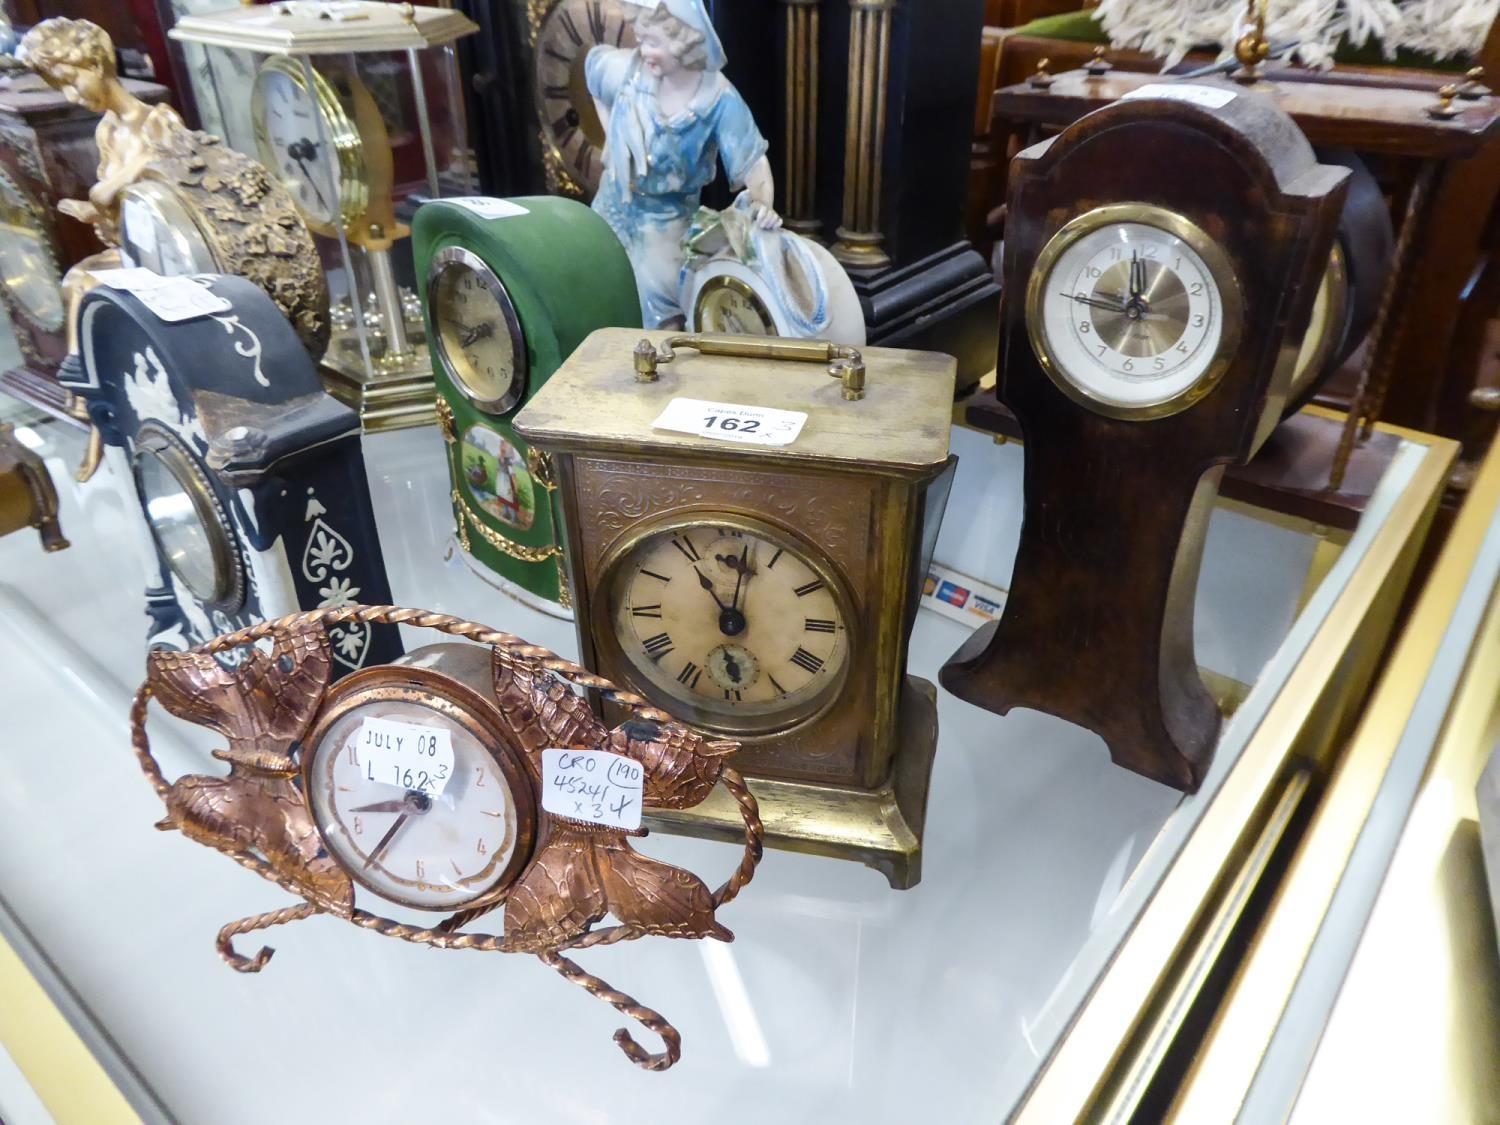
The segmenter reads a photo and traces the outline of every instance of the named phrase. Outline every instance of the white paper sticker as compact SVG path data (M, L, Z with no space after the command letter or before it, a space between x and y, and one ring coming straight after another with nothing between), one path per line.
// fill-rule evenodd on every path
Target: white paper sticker
M368 780L412 791L422 791L434 796L441 792L454 771L454 754L450 732L447 728L408 723L377 717L363 719L355 743Z
M542 753L543 809L556 815L632 831L641 827L644 771L640 763L630 758L607 751L544 749Z
M1150 83L1139 87L1122 96L1119 100L1142 98L1157 98L1181 101L1208 108L1222 108L1236 97L1237 92L1216 86L1198 85L1187 83Z
M176 323L202 316L227 312L232 308L231 303L190 278L183 276L163 276L145 268L131 267L127 268L89 271L102 285L133 294L157 317L169 323Z
M500 219L529 214L528 209L508 200L489 197L453 197L442 200L461 206L486 219Z
M653 423L653 428L677 431L717 440L775 446L790 445L798 436L809 415L803 412L753 406L722 403L686 398L673 398Z

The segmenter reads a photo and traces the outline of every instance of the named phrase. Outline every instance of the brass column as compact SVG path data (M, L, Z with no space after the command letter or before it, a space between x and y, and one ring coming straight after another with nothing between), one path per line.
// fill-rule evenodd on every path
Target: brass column
M785 160L782 181L782 217L788 229L807 236L816 236L820 225L815 212L816 142L818 88L819 0L780 0L785 8L786 90Z
M883 237L879 229L882 160L886 111L891 15L896 0L850 0L850 30L843 218L832 253L842 263L852 266L880 267L891 261L880 245Z

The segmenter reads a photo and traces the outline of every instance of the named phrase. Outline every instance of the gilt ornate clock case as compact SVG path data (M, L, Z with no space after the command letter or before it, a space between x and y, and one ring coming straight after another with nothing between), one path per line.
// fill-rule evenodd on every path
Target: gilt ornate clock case
M87 293L79 312L81 375L69 388L82 398L104 444L104 457L129 507L139 507L147 578L148 648L188 649L224 632L294 612L364 602L386 604L391 600L365 471L357 414L325 393L303 344L271 298L250 281L223 275L174 280L180 286L201 285L228 308L171 323L134 294L102 284ZM357 623L337 629L332 641L336 675L388 660L402 652L395 627Z
M21 364L0 375L0 388L55 415L67 418L67 396L56 380L57 367L66 355L65 305L60 282L69 266L103 248L90 227L56 211L59 200L84 197L95 180L99 155L93 138L98 116L73 105L31 73L0 79L0 302L8 316L21 354ZM155 103L167 98L165 87L124 79L126 90L145 101Z

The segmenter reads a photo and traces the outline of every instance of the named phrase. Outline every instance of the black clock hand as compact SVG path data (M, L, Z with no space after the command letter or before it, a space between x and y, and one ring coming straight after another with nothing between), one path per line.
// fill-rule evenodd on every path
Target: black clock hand
M1086 296L1082 294L1065 294L1078 302L1089 306L1104 309L1112 312L1121 313L1125 311L1126 306L1124 302L1116 303L1095 297Z
M747 543L742 549L741 555L734 567L737 573L736 584L731 604L734 608L739 609L742 589L748 576L748 566L747 566L749 546Z
M1133 299L1140 299L1146 287L1146 276L1145 263L1140 260L1137 251L1132 251L1129 279L1129 296Z
M719 610L724 613L733 607L725 605L719 598L713 582L705 575L695 567L693 569L701 587L710 594Z
M398 832L408 820L411 814L405 811L392 825L376 845L369 855L364 864L366 869L373 865Z

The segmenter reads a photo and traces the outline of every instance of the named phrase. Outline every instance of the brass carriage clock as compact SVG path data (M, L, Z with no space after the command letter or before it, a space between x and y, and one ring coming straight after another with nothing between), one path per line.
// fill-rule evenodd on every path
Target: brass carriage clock
M602 218L577 201L548 196L511 200L480 198L437 201L423 205L414 221L415 260L425 308L441 426L448 451L455 524L465 560L485 569L482 576L524 603L554 616L571 616L551 475L513 429L513 416L591 331L602 326L640 326L640 307L630 263L618 239Z
M924 568L945 498L954 361L946 356L807 341L604 329L590 336L515 420L518 433L552 456L563 509L580 648L586 664L699 727L742 742L736 763L751 779L772 845L864 861L901 888L918 882L926 793L937 735L933 686L905 674L907 641ZM738 819L731 804L712 799L696 810L662 816L662 821L691 834L729 835Z
M1007 303L999 395L1017 413L1026 443L1025 521L1003 618L980 629L942 669L942 685L962 699L1001 713L1020 705L1054 714L1100 733L1117 763L1179 789L1196 790L1208 766L1222 719L1193 659L1193 607L1208 518L1225 465L1249 459L1281 417L1343 202L1348 170L1321 165L1293 121L1269 101L1225 83L1161 85L1159 96L1125 99L1082 118L1056 137L1021 153L1013 163L1004 268L1014 300Z

